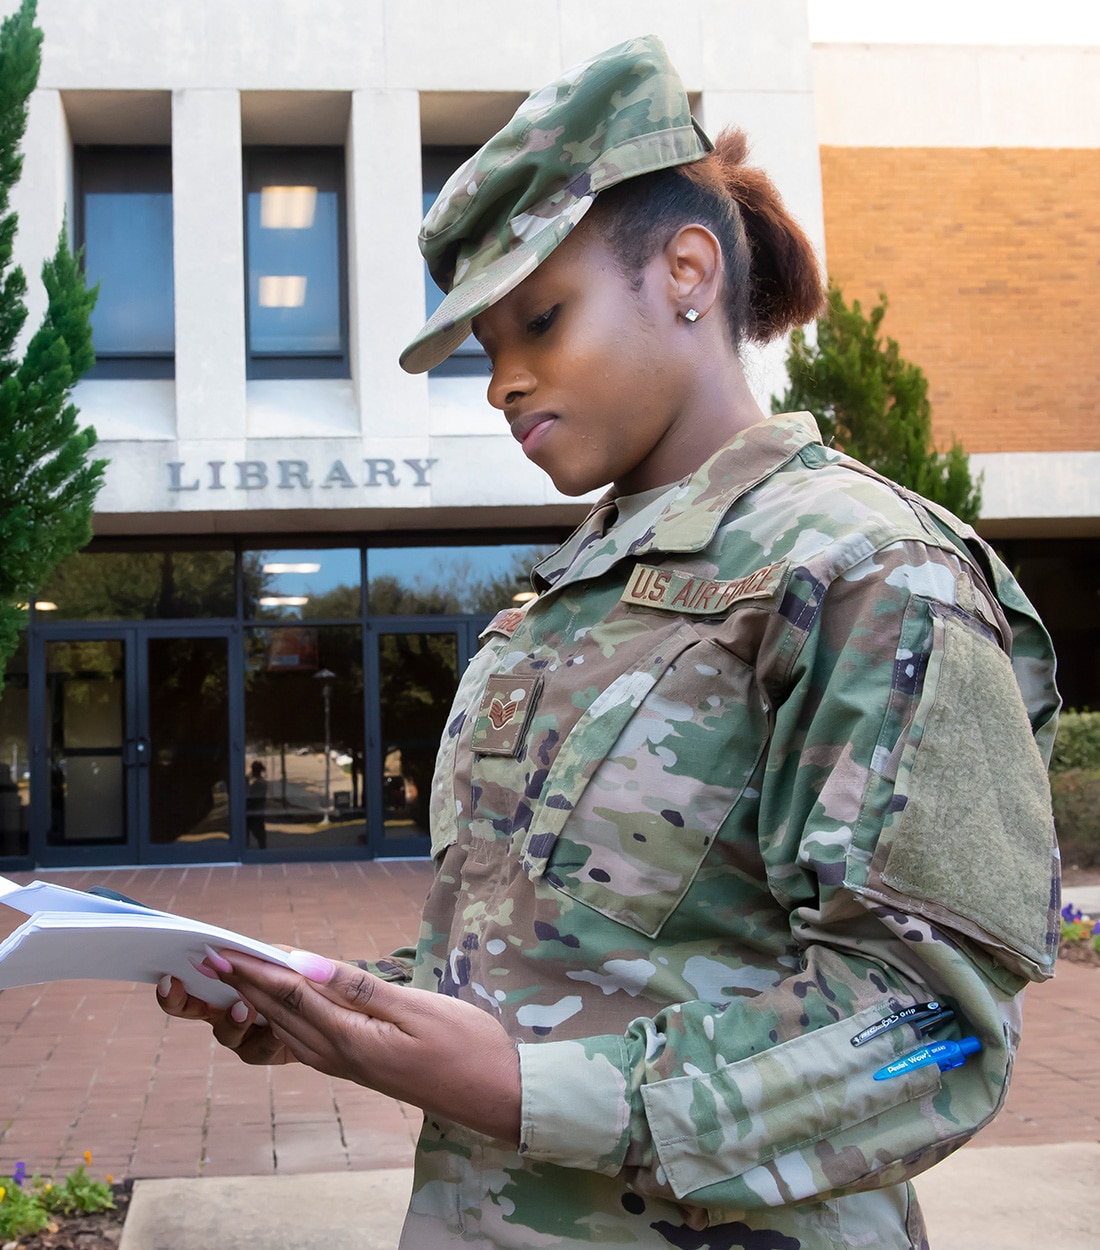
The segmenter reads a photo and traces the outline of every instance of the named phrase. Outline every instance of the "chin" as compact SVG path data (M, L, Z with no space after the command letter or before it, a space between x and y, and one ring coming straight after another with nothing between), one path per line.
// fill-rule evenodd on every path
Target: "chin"
M577 498L595 490L605 488L609 483L610 479L596 478L584 480L566 475L556 475L550 472L551 479L556 489L562 494L572 498Z

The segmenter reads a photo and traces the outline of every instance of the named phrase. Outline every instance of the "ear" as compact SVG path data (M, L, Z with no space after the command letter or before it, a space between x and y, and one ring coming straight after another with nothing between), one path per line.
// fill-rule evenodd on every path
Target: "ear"
M715 235L706 227L697 222L679 228L664 248L664 258L668 268L668 293L675 315L682 319L689 310L694 308L701 318L707 315L718 300L723 276L723 259L721 246Z

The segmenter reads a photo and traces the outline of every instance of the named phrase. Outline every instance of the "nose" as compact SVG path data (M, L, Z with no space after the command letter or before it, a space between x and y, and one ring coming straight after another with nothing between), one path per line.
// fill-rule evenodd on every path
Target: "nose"
M492 406L504 411L514 406L534 391L536 383L533 375L529 370L513 357L511 359L498 355L493 365L492 375L487 390L487 399Z

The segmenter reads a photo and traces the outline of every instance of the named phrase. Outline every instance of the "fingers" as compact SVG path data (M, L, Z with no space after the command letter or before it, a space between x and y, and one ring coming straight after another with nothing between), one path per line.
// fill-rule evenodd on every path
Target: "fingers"
M200 1020L210 1024L215 1038L221 1045L236 1052L243 1061L250 1064L276 1064L292 1062L293 1057L266 1026L266 1020L240 998L227 1010L216 1008L199 998L189 995L181 982L166 974L157 985L157 1001L163 1011L173 1018Z
M177 1018L211 1020L217 1013L209 1004L198 998L190 995L180 981L166 974L157 984L157 1002L166 1014Z
M220 974L223 981L235 988L252 1009L261 1012L270 1021L272 1033L295 1059L333 1075L362 1078L352 1057L361 1047L377 1045L380 1031L391 1029L385 1018L390 1013L385 991L393 989L357 967L327 960L310 952L290 951L289 968L232 951L221 952L221 957L232 966L232 972Z
M288 961L293 968L309 980L322 996L339 1005L388 1021L395 1017L391 986L356 965L329 960L311 952L292 950Z

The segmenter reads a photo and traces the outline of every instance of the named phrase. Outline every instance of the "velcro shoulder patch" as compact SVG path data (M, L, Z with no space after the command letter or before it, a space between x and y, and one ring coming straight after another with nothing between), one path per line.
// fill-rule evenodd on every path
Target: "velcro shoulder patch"
M625 603L678 613L709 615L726 613L741 601L765 599L773 596L782 583L788 566L785 562L779 562L761 568L744 577L732 580L715 580L680 571L640 564L636 566L620 598Z

